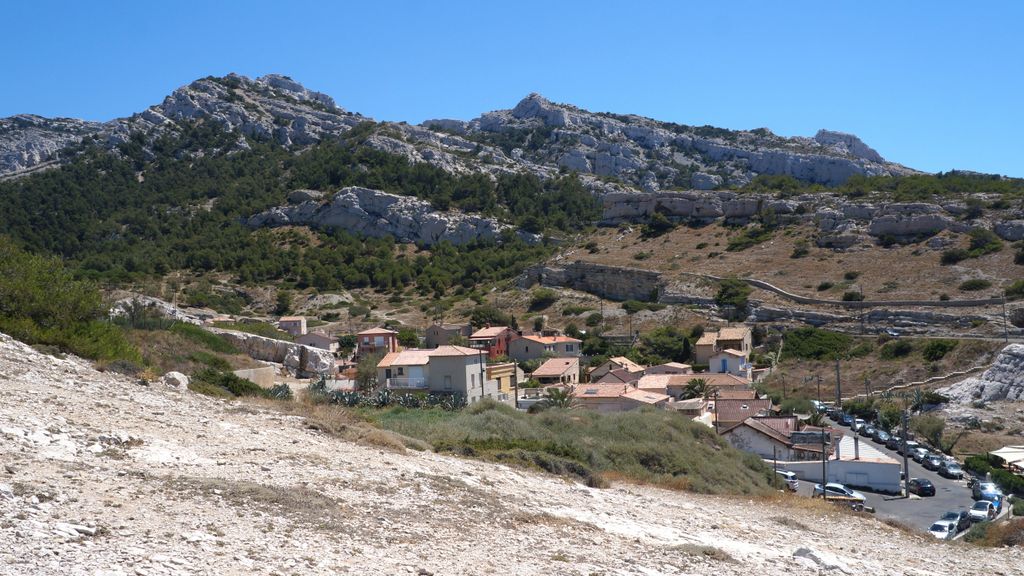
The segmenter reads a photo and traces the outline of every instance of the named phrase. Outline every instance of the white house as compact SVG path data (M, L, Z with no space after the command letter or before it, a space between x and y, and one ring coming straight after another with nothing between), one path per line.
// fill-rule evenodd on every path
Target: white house
M432 350L412 349L386 354L377 365L378 382L390 389L398 391L417 391L435 393L456 393L464 395L469 404L487 397L499 399L498 381L487 378L486 355L475 349L459 346L441 346Z
M292 335L293 336L299 336L305 334L307 330L306 318L303 316L284 316L279 319L278 326L279 329Z
M337 352L339 345L337 340L322 332L309 332L294 339L296 343L320 349L327 350L333 353Z
M678 374L693 374L692 365L675 362L669 362L663 364L647 367L644 372L645 375L661 375L665 374L669 375Z
M709 368L712 373L725 373L734 375L749 380L751 379L751 375L752 365L749 363L747 354L734 349L725 349L711 356L709 360Z

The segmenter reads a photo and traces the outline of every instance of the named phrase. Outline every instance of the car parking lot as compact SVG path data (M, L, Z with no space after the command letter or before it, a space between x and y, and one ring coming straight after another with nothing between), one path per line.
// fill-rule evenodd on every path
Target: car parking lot
M866 505L874 508L879 519L891 519L926 533L933 523L949 511L969 510L974 502L966 478L960 480L944 478L934 471L929 470L908 457L908 477L929 479L935 487L935 496L920 497L912 494L908 497L878 493L858 488L867 498ZM903 464L903 456L881 444L865 439L877 450ZM814 482L801 482L801 494L810 496L813 489ZM840 429L845 427L833 422L834 426ZM844 433L851 434L851 429L845 428Z

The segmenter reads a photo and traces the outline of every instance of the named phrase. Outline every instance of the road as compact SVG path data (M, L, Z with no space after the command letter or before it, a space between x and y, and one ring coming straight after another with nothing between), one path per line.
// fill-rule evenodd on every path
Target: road
M907 498L861 490L867 498L867 505L873 507L877 518L895 520L915 529L925 531L947 511L969 510L974 502L966 480L947 479L908 458L909 478L926 478L936 486L936 496L920 497L913 495ZM902 456L880 444L862 438L863 441L870 442L873 447L903 464ZM801 493L809 496L813 489L813 482L801 482ZM844 429L844 432L853 433L850 429L834 423L835 428Z

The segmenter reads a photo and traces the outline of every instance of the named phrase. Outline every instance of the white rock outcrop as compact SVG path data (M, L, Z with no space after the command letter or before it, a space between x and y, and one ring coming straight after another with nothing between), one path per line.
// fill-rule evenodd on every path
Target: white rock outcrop
M160 383L167 387L175 389L182 392L187 391L190 380L189 377L182 373L176 371L172 371L163 375L160 380Z
M214 328L208 328L211 332L222 335L234 345L255 359L280 364L298 376L303 377L314 376L322 374L333 374L335 368L333 355L329 351L282 340L274 339L247 333Z
M948 397L954 402L965 404L976 402L1009 401L1024 401L1024 344L1010 344L1001 351L992 366L978 377L969 378L945 388L939 389L938 392Z
M345 187L324 202L314 198L286 206L276 207L250 217L246 223L252 227L295 225L305 225L320 228L336 228L375 237L392 236L400 241L431 245L444 239L455 244L463 244L478 240L496 240L504 232L513 228L492 218L452 211L442 212L433 209L429 202L408 196L403 196L360 187ZM536 235L519 232L519 236L531 243L540 240ZM289 198L300 198L294 192Z

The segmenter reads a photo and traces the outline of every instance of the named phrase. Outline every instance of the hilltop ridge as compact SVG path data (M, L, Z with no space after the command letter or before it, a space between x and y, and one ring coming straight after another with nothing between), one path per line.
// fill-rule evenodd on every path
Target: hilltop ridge
M590 112L567 104L556 104L534 92L510 109L488 112L471 121L430 120L418 126L401 123L380 123L381 130L367 138L367 146L401 155L414 162L426 162L454 173L529 172L548 179L564 169L580 172L596 192L636 188L648 191L676 188L706 189L742 186L760 174L787 175L811 183L837 185L853 175L895 175L915 172L885 159L854 135L822 130L814 137L782 138L765 129L742 131L680 125L632 115ZM0 119L0 176L22 173L45 163L67 159L82 140L93 140L114 151L135 142L149 149L160 136L180 134L184 123L207 122L249 138L272 140L287 147L301 147L341 135L370 118L341 109L330 96L308 89L287 76L272 74L253 79L231 73L224 77L205 77L173 91L162 102L130 116L101 123L23 115ZM246 148L246 141L239 137L233 147Z

